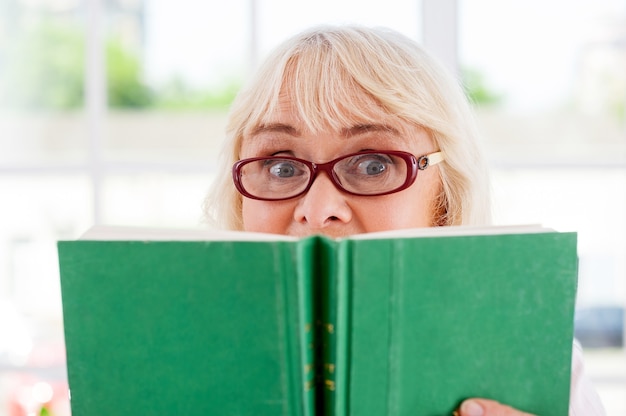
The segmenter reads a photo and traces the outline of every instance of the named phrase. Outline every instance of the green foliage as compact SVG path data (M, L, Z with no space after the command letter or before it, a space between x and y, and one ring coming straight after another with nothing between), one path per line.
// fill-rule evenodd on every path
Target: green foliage
M84 102L85 54L85 37L79 28L68 24L54 24L42 22L30 30L25 31L6 48L0 51L0 55L5 63L0 69L0 90L2 94L0 105L33 110L64 110L80 108ZM152 101L151 93L141 80L141 65L136 56L126 50L118 39L112 38L106 43L107 82L109 105L115 108L141 108L150 105Z
M495 92L490 89L485 81L484 75L478 71L473 69L464 69L462 72L463 84L469 100L474 104L480 106L496 105L502 103L504 96Z
M0 44L0 107L33 110L71 110L81 108L84 104L85 50L85 37L80 27L66 23L40 22L5 44ZM168 109L222 109L229 106L240 86L240 82L230 82L223 87L210 90L194 89L175 79L159 91L154 91L144 82L142 64L136 53L125 46L121 39L112 36L106 40L106 68L108 104L110 108L129 109L163 108Z
M82 103L83 89L84 41L73 27L42 23L34 30L28 31L16 39L12 39L0 53L3 64L0 68L0 104L18 108L41 109L69 109L79 107Z
M150 106L153 101L153 95L149 88L142 82L142 72L141 65L137 57L125 50L121 41L117 39L111 39L107 42L106 49L107 73L108 101L109 106L113 108L144 108Z
M230 105L241 86L240 82L234 81L228 82L224 86L211 89L212 90L201 90L189 87L184 81L179 78L174 78L160 90L154 105L159 108L171 110L214 109L227 109Z

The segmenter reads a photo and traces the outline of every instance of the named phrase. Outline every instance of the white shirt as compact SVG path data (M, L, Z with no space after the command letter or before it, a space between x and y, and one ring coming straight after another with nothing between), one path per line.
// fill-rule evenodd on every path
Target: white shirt
M593 387L590 381L584 372L584 365L582 349L579 343L575 341L573 346L572 359L572 367L571 382L570 399L569 416L605 416L606 412L595 389Z

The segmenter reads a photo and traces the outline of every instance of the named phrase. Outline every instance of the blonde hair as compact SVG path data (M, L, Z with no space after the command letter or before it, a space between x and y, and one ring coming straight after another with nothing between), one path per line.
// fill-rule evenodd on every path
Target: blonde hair
M436 147L443 152L445 160L438 165L442 184L441 194L438 199L440 218L435 219L437 225L478 225L490 222L489 191L487 168L481 152L472 113L466 98L458 83L441 64L423 50L416 42L392 30L354 26L322 26L305 31L284 42L267 59L249 85L240 92L232 105L226 130L226 139L218 172L219 176L205 202L205 215L213 224L232 229L242 229L242 197L236 190L229 174L231 165L238 160L243 138L253 129L265 123L276 110L280 92L288 91L301 120L313 132L328 127L339 129L352 120L371 118L372 109L424 128L429 132ZM378 108L364 107L361 100L354 106L358 93L365 93Z

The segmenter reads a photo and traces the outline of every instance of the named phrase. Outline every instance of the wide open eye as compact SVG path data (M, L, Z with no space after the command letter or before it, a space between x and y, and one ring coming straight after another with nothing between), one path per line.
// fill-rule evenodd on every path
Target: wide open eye
M365 195L373 195L385 193L392 191L402 186L406 179L406 172L407 170L405 161L400 157L385 153L361 153L347 157L336 164L334 170L338 181L345 190L358 194Z
M297 176L303 175L306 171L301 163L283 159L273 159L265 162L265 165L268 166L268 170L270 175L275 178L291 178Z
M375 176L383 174L393 167L394 162L390 157L384 154L368 154L364 155L354 156L347 160L345 165L346 173L357 176Z
M297 195L305 190L309 182L311 174L311 170L307 164L303 161L296 159L280 157L262 157L258 158L246 159L238 162L235 179L238 189L242 190L244 195L255 198L269 200L278 200L290 198Z
M388 165L377 159L373 159L369 158L371 159L366 159L359 162L355 168L355 173L365 175L378 175L385 172L387 170L387 166Z

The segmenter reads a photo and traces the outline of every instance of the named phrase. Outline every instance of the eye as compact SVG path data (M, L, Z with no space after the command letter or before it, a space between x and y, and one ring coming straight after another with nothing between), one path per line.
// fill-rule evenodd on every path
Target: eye
M388 170L389 166L392 162L387 156L380 154L374 154L372 155L362 156L353 162L353 171L355 174L369 176L375 176L380 175L384 173Z
M386 165L378 160L367 160L359 163L356 169L358 173L368 175L377 175L383 173L387 169Z
M285 160L270 160L266 162L266 166L269 166L269 172L272 177L281 178L290 178L301 175L303 173L303 169L296 163L291 161Z

